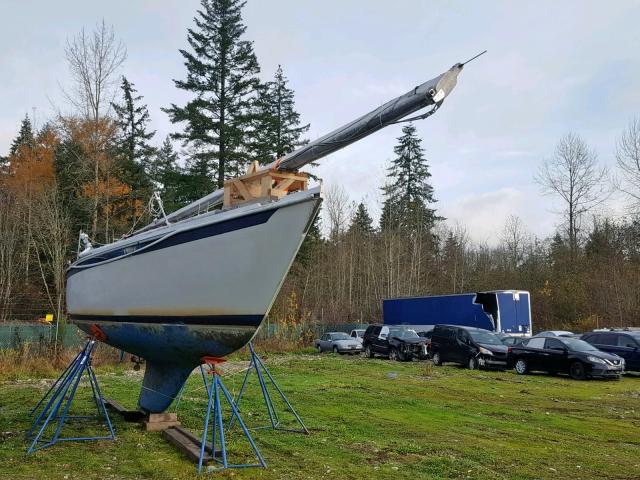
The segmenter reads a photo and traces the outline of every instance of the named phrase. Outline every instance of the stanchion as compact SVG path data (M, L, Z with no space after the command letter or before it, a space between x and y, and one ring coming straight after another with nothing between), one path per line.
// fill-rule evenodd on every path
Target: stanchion
M91 359L97 341L92 337L65 370L31 411L31 415L38 414L31 428L26 435L27 439L32 441L26 454L30 454L37 450L51 446L59 441L115 440L115 434L104 403L96 377L91 366ZM60 436L63 426L67 420L98 418L104 418L109 431L109 436L64 437ZM90 415L69 415L69 410L75 397L78 386L82 377L86 373L92 390L93 400L98 411L98 417ZM50 439L42 438L45 431L50 424L56 425L54 433ZM46 404L42 410L38 409L46 402Z
M202 376L207 390L208 402L204 425L198 465L198 474L202 473L203 462L205 458L205 450L212 409L213 411L213 422L211 448L212 456L211 463L217 463L219 467L208 466L207 471L217 471L230 468L265 467L266 464L238 411L233 399L224 385L216 366L226 361L222 358L205 357L202 362L207 365L213 377L209 383L203 365L200 366ZM223 423L221 405L221 393L230 405L232 412L232 418L236 418L252 448L259 462L251 464L232 464L228 462L224 427ZM219 436L221 459L217 458L216 444Z
M253 427L250 429L261 429L270 428L278 430L308 434L310 433L307 428L287 398L278 385L276 381L255 351L252 342L248 343L251 356L250 364L247 370L240 390L235 403L237 410L240 410L240 406L251 372L255 370L261 389L263 398L270 421L269 425ZM285 428L280 425L280 419L271 397L265 376L280 396L287 408L293 415L300 426L298 429ZM236 416L232 415L229 425L229 429L233 426Z

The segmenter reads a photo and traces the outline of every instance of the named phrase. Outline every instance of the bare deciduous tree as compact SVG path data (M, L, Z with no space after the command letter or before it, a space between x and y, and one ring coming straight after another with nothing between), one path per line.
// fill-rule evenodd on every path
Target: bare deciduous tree
M51 307L56 313L56 346L57 340L59 323L64 311L65 274L67 254L67 248L71 234L71 220L62 203L62 199L57 186L53 185L52 187L43 191L37 198L35 202L35 219L39 227L35 231L33 239L42 280ZM53 289L49 288L50 278Z
M107 114L115 95L115 88L119 79L117 73L126 57L126 50L123 43L116 40L113 27L108 27L103 21L97 25L91 34L87 34L84 28L74 37L67 40L65 54L74 85L72 91L64 91L64 95L71 104L85 116L97 122L102 115Z
M92 222L92 234L96 237L98 228L98 212L101 201L100 187L101 166L103 171L105 167L100 160L106 143L102 134L105 130L103 126L105 117L108 113L115 94L115 88L119 79L117 73L126 57L126 50L122 42L116 40L113 28L107 26L104 20L95 27L91 34L87 34L83 28L79 34L67 41L65 52L74 85L71 91L63 91L65 97L79 114L94 125L94 131L90 134L89 155L95 183Z
M326 198L324 203L328 217L329 223L329 234L331 239L337 239L346 230L349 221L352 215L353 207L345 190L342 186L337 185L333 185L327 190Z
M629 124L621 136L618 142L616 152L617 163L623 177L624 181L620 188L624 192L632 198L633 203L632 207L636 211L640 209L640 118L634 118Z
M10 302L14 292L14 287L20 275L20 263L24 260L21 251L20 243L22 236L20 225L22 220L22 216L16 207L17 203L15 198L0 184L0 320L6 321L11 312L11 307Z
M597 156L580 136L570 133L560 139L556 147L554 155L551 159L545 160L535 178L536 182L542 187L543 193L559 196L565 206L563 213L566 223L566 230L572 255L575 259L583 215L591 210L608 198L610 191L608 179L608 171L605 167L599 168L597 161Z
M527 238L526 229L520 217L513 215L509 215L506 220L501 237L502 242L507 252L508 252L511 265L514 268L518 267L524 258L525 243Z

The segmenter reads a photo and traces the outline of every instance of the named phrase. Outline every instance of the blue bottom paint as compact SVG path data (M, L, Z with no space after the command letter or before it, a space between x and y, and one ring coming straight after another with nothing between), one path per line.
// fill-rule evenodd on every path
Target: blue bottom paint
M147 361L142 389L139 398L139 407L145 411L151 413L160 413L166 410L171 404L186 381L195 366L187 367L179 367L169 364L160 364Z
M146 359L146 369L139 401L140 407L150 413L159 413L165 411L179 392L192 370L202 363L202 358L206 356L224 357L241 348L249 342L259 325L251 326L225 325L210 326L148 323L91 322L77 321L78 327L91 335L91 325L97 325L107 337L105 343Z

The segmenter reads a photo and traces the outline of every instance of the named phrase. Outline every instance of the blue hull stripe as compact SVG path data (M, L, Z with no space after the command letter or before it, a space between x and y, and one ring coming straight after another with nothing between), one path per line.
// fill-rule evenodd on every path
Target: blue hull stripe
M67 271L67 278L88 268L94 264L124 256L134 256L206 238L223 234L266 223L277 209L272 209L228 220L207 225L167 235L164 239L155 238L132 244L96 255L71 266Z
M247 326L258 327L265 316L260 314L254 315L207 315L185 316L167 316L117 315L113 316L105 315L78 315L70 314L71 321L108 322L133 323L162 324L209 326Z

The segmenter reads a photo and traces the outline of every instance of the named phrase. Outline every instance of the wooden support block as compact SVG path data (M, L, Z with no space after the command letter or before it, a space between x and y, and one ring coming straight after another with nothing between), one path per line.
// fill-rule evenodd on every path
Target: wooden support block
M280 199L289 193L307 189L308 175L304 173L294 172L284 172L269 170L258 170L257 162L253 162L246 175L238 177L225 181L224 186L224 207L243 204L251 201Z
M182 424L178 421L156 422L152 422L144 421L145 431L163 431L169 428L179 426Z
M148 415L148 422L153 423L158 422L162 422L177 421L177 415L174 411L174 413L152 413Z
M149 414L148 419L144 423L145 429L148 431L161 431L171 427L180 426L181 424L177 419L177 413L158 413L156 414Z

